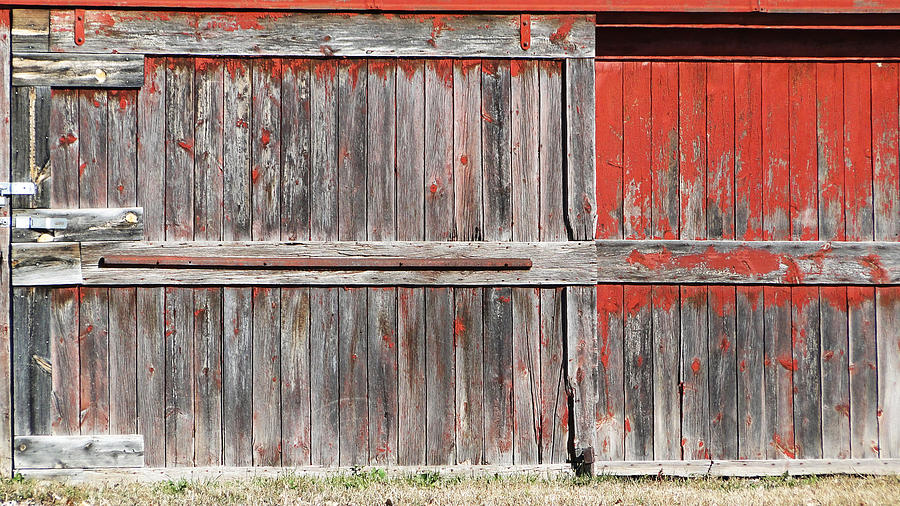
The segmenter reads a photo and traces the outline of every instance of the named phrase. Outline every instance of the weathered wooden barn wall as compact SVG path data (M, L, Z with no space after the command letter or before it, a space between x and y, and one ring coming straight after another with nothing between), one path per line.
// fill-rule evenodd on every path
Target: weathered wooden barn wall
M898 67L896 61L873 62L747 61L738 62L606 61L596 63L598 174L598 239L650 239L900 241L900 178L898 166ZM781 286L665 285L599 285L598 321L601 344L601 404L606 408L600 420L598 454L601 459L740 459L897 457L900 453L898 380L900 288L883 286L799 286L797 277ZM764 272L765 267L752 262L765 256L745 257L747 276ZM856 260L871 271L879 269L875 255Z
M23 414L16 434L142 433L147 465L455 464L563 462L567 456L568 416L563 380L564 288L461 288L84 287L44 289L50 297L49 340L52 373L21 384ZM142 206L145 240L477 240L567 241L563 184L563 89L561 61L147 58L141 90L53 89L48 98L52 207Z

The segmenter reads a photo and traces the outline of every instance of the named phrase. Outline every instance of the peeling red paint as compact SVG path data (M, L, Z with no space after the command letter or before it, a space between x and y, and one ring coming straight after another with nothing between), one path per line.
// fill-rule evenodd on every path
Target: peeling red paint
M778 360L782 367L790 371L797 371L798 367L797 361L791 357L779 357Z
M701 367L701 363L699 359L700 358L695 357L692 362L691 364L691 368L692 372L696 375L700 373Z
M178 146L182 148L184 150L188 152L192 152L194 145L193 141L189 140L182 140L177 142Z
M261 142L264 147L268 146L271 140L271 133L268 129L264 128L263 127L261 134Z
M576 16L560 16L558 20L560 24L559 28L549 37L550 42L556 45L561 45L566 42L570 34L576 20Z
M74 143L77 139L77 138L74 134L70 133L67 133L69 134L60 137L59 140L60 145L63 146L69 145Z
M877 255L871 254L859 259L859 264L868 269L871 281L876 284L886 284L890 282L890 277L888 272L884 267L879 256Z

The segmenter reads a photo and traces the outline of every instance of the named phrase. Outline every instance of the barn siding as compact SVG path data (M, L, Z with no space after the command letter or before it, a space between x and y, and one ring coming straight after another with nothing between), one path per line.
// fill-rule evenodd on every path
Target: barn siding
M897 176L897 66L893 63L717 62L664 63L597 61L598 239L666 237L688 239L895 240ZM600 367L610 386L625 381L624 407L600 397L609 407L604 431L612 436L597 449L602 459L619 459L622 438L627 459L698 458L869 458L896 454L896 440L887 421L894 402L896 350L891 335L897 311L892 287L682 287L673 308L667 288L626 286L623 313L617 286L598 287L599 337L616 355L615 360L602 355ZM662 370L680 357L681 371ZM667 405L670 395L681 399L681 409ZM681 448L673 453L667 441L680 440ZM625 338L607 344L624 327ZM624 368L607 366L624 359Z
M145 435L147 465L260 465L433 463L561 463L567 458L568 418L563 372L564 291L557 288L142 288L51 289L59 317L75 313L56 323L51 355L75 354L70 375L81 381L53 381L53 398L74 400L83 412L67 414L59 404L55 433L139 432ZM562 62L352 60L153 58L147 60L144 86L138 92L53 90L50 139L58 139L53 194L75 206L142 205L147 211L146 239L217 240L427 239L567 240L564 217ZM138 364L134 380L122 376L127 364ZM132 415L125 407L129 398L138 407ZM66 191L75 181L81 192Z

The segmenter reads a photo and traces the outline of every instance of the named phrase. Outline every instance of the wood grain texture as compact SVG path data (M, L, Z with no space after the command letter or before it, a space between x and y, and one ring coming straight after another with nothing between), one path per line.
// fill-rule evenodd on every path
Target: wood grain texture
M781 284L800 285L872 285L895 284L900 276L900 267L896 266L896 243L886 242L765 241L629 241L597 240L599 282L621 281L651 283L663 279L671 283Z
M246 402L252 394L252 376L246 373L252 370L252 290L248 288L225 288L222 293L223 303L222 323L223 327L223 438L223 461L225 465L251 465L253 461L252 440L252 402ZM230 189L223 194L222 238L228 240L249 240L251 236L251 147L250 132L251 110L251 67L248 61L230 59L225 61L223 92L224 99L223 124L223 187Z
M56 436L16 436L13 445L15 453L16 468L29 469L51 468L56 469L115 468L142 467L144 463L144 437L138 434L122 435Z
M50 230L13 228L12 235L12 242L74 242L98 240L139 240L143 238L143 209L136 207L120 207L104 208L68 209L18 209L13 211L13 217L29 217L39 219L49 219L62 218L67 220L66 228ZM134 187L134 176L130 184Z
M653 359L651 325L651 286L626 286L624 293L625 318L624 325L624 406L625 456L626 460L649 460L653 458L654 441L653 370Z
M525 62L513 61L511 65L511 124L512 239L518 241L539 239L540 200L539 195L540 176L539 157L539 131L540 119L539 88L539 68L537 62ZM514 462L521 464L535 464L539 462L540 406L541 391L540 376L540 290L533 288L516 288L512 290L513 330L513 378L515 425Z
M12 51L49 51L49 19L50 9L13 9L10 13L11 21L10 38Z
M877 458L879 454L878 448L877 395L877 359L875 290L871 287L847 287L849 340L849 365L850 411L851 429L850 450L852 458Z
M253 60L251 70L251 107L250 136L251 158L250 186L251 210L251 236L254 241L274 240L280 237L279 213L281 177L281 137L280 124L282 63L280 59ZM253 465L281 465L282 441L280 413L281 405L281 371L280 342L281 294L279 288L254 286L252 293L252 393L253 415L252 419Z
M680 305L679 287L654 285L651 288L651 311L652 367L653 437L653 459L668 460L681 458L682 450L682 416L688 417L691 407L686 399L683 404L679 394L679 384L684 382L687 389L688 377L682 378L680 371L681 353L682 347L690 351L689 345L681 339L695 336L682 336L698 329L691 327L698 319L682 322L683 313L688 311ZM691 400L694 406L699 405L700 400ZM700 387L696 386L694 391L700 391Z
M900 404L895 396L890 392L896 392L900 384L900 376L897 372L900 367L900 343L898 339L900 324L900 290L896 287L876 289L877 319L876 323L878 344L877 352L878 356L879 418L879 457L883 459L896 458L900 453L900 436L893 421L900 417Z
M338 288L310 288L310 336L317 336L310 343L310 435L312 464L335 465L339 462L339 446L338 435L340 424L339 412L338 325ZM312 128L310 134L310 240L334 240L338 239L337 216L338 156L335 148L338 134L337 62L327 60L317 60L312 63L310 79L310 98L311 120L320 128Z
M145 461L148 465L165 466L165 367L164 292L162 288L138 288L136 290L137 386L137 402L138 430L145 438ZM137 160L136 193L137 203L144 208L144 240L165 240L165 210L164 206L165 168L165 122L166 86L165 59L151 58L145 61L144 85L137 94L137 137L136 156Z
M501 463L508 464L514 462L514 428L512 332L512 296L510 288L484 288L483 293L483 322L484 342L483 346L484 402L484 461L490 463ZM591 398L585 391L585 399L589 402Z
M684 459L708 458L710 453L709 436L710 413L709 390L708 311L707 288L703 286L686 286L680 288L681 320L681 354L680 375L682 379L681 412L681 443Z
M394 62L386 60L369 60L367 88L367 236L368 240L387 241L397 238L396 200L396 85L398 69ZM369 427L369 462L388 464L396 464L399 441L398 412L397 289L392 287L368 288L367 342L368 358L367 362Z
M736 354L738 374L737 379L738 452L739 458L750 459L765 459L768 440L766 412L766 395L764 374L767 357L764 346L764 324L763 291L762 287L736 287Z
M595 122L595 95L593 59L572 59L565 62L566 141L566 173L567 218L573 240L585 240L593 237L596 225L595 178L596 173Z
M12 86L35 86L113 88L140 88L144 81L144 55L111 54L105 55L67 55L59 53L37 53L15 52L12 61Z
M819 291L814 287L792 287L791 292L791 330L793 357L794 418L796 455L799 458L821 458L823 453L823 437L822 428L823 420L821 359L820 310Z
M423 212L426 192L424 183L425 133L423 127L425 116L425 62L421 60L399 61L396 84L397 114L397 240L424 240L425 222ZM399 440L397 451L397 463L402 466L425 461L426 443L426 404L425 289L401 287L397 289L398 415Z
M738 390L738 375L736 355L736 334L737 320L735 287L725 286L709 286L707 290L708 346L709 361L708 372L709 398L709 436L708 445L710 457L717 459L737 459L739 449Z
M226 46L229 54L248 56L291 54L295 56L382 57L517 57L536 58L593 57L594 16L561 16L533 15L531 21L532 44L527 51L520 48L519 16L461 15L448 17L435 15L400 17L377 14L361 14L349 17L324 13L294 13L272 16L263 12L232 14L209 12L171 12L163 18L148 11L87 11L84 31L91 34L82 46L75 45L73 36L74 12L62 10L51 12L50 45L53 52L131 53L218 54Z
M623 91L624 62L596 62L595 67L595 94L597 98L596 113L596 179L597 227L594 238L601 239L616 239L622 237L623 211L623 111ZM542 116L544 112L542 103Z
M679 206L680 210L678 236L683 239L705 239L707 235L707 203L705 197L707 193L707 146L706 123L708 118L707 103L707 64L700 62L680 62L678 66L678 125L677 144ZM661 96L657 103L664 102L666 96Z

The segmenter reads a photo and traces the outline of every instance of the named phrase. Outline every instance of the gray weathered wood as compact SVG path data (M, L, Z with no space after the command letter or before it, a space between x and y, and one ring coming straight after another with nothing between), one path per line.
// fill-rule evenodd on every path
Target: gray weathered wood
M596 431L601 415L598 386L599 366L599 351L597 343L597 319L596 289L592 287L567 287L565 293L567 356L567 381L573 397L571 405L575 412L569 416L574 418L574 448L596 447L597 441Z
M14 442L14 456L16 469L69 468L121 468L144 467L144 436L139 434L123 435L48 436L16 436Z
M876 288L877 318L876 324L878 344L877 355L878 359L879 453L880 458L900 458L900 429L895 422L900 419L900 398L897 394L900 390L900 289L900 287Z
M12 274L11 278L13 286L34 286L67 285L81 284L83 281L81 273L81 261L78 243L54 243L52 244L17 244L13 246L10 258L11 262Z
M796 455L793 418L793 371L795 367L792 355L791 316L791 306L790 287L780 286L764 286L763 291L764 325L763 339L765 394L764 401L765 433L767 441L766 459L781 459L792 458Z
M686 286L681 288L681 340L680 344L681 352L680 376L681 380L681 434L682 458L688 459L709 458L709 425L711 420L709 399L708 306L706 286ZM654 440L660 437L667 437L665 433L655 432ZM661 408L654 405L654 412ZM654 454L654 459L658 458L658 454Z
M140 88L144 81L144 55L116 54L79 54L14 52L12 60L12 86L34 86L116 88Z
M594 57L594 15L531 15L531 47L526 51L520 47L519 15L426 15L405 17L376 14L361 14L350 16L328 13L286 13L276 16L263 12L245 13L172 12L163 17L148 11L87 11L84 28L89 35L82 46L74 44L74 11L60 10L51 13L51 50L61 52L108 53L229 54L251 56L270 55L317 56L416 57L512 57L535 58Z
M847 287L819 287L820 302L819 306L820 316L821 368L822 436L823 448L822 457L827 458L850 458L850 425L849 354L847 300Z
M11 36L12 52L27 51L49 51L49 32L50 24L49 17L50 9L13 9L11 15L12 19Z
M567 59L565 66L565 89L567 147L566 176L567 189L567 218L572 240L586 240L594 237L596 222L595 183L596 177L595 120L595 80L594 59Z
M709 448L710 458L738 458L739 422L737 414L738 394L738 379L736 353L736 300L735 287L727 286L709 286L708 291L708 324L709 340L708 344L709 360L708 374L709 394Z
M0 253L1 258L0 265L0 384L0 438L0 476L12 477L13 459L11 450L13 405L12 392L12 353L10 299L11 294L9 262L6 261L7 253ZM3 63L0 67L0 117L8 117L10 113L9 77L10 71L8 63L10 55L10 22L8 10L0 13L0 59ZM10 168L9 150L3 148L0 152L0 177L9 178L11 174ZM9 123L0 121L0 145L6 146L11 140ZM10 235L8 230L0 230L0 251L7 252L10 246ZM10 218L10 207L4 204L0 209L0 217Z
M624 326L624 443L626 460L652 460L654 443L653 422L653 357L651 333L651 286L626 286L624 294L625 319Z
M877 407L877 371L876 312L875 289L871 287L848 287L849 368L850 406L850 453L852 458L875 458L879 457Z
M669 283L780 284L815 284L835 285L844 284L887 285L900 283L900 243L880 242L763 241L753 242L731 241L630 241L598 240L598 282Z
M574 472L570 464L506 465L466 465L461 464L440 466L428 465L393 466L387 467L349 466L247 467L198 467L79 469L25 469L20 472L28 478L69 483L150 483L164 481L186 480L210 483L222 480L251 479L266 479L282 477L325 478L336 478L378 472L394 478L406 478L411 476L434 475L450 478L461 478L530 477L548 479L573 476ZM708 469L710 462L703 461Z
M815 287L792 287L791 335L794 366L793 374L795 445L797 458L822 458L823 453L822 422L823 418L822 391L822 359L820 329L820 311L819 290Z
M406 241L388 242L303 242L291 243L255 242L172 242L93 242L81 243L82 265L85 284L120 285L170 284L239 285L458 285L474 286L490 284L506 286L556 284L593 284L595 270L593 266L594 247L590 242L536 243ZM534 264L528 270L438 271L341 271L195 269L104 267L99 265L100 258L111 254L218 257L238 256L245 257L398 257L421 258L530 258Z
M13 217L51 218L63 218L67 220L67 228L46 230L37 228L33 229L13 228L13 242L61 242L139 240L144 237L143 225L143 208L137 207L120 208L49 209L17 209L13 211Z
M689 375L680 375L682 359L689 360L690 352L699 345L699 336L684 335L700 330L696 327L699 308L686 305L684 300L679 306L679 288L674 286L654 285L651 289L651 312L653 432L653 458L657 460L681 459L683 438L682 415L690 415L691 406L686 406L690 401L697 410L702 399L682 400L679 388L681 381L692 388L691 392L685 389L684 396L699 396L700 390ZM692 338L698 343L694 344L690 342ZM705 344L705 331L702 338ZM685 357L681 357L683 349ZM695 315L692 319L690 313Z

